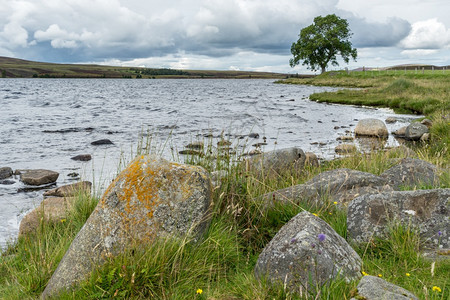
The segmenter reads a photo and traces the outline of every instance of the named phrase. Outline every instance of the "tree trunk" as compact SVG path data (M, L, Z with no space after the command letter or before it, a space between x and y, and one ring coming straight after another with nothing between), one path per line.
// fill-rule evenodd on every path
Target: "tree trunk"
M326 66L321 66L321 74L322 74L326 72Z

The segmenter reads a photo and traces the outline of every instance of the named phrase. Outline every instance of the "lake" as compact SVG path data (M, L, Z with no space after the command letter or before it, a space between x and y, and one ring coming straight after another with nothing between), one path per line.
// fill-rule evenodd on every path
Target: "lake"
M94 189L99 195L119 171L121 162L129 160L142 138L152 137L152 143L162 155L169 159L191 141L201 140L211 136L217 140L221 135L233 141L246 141L250 150L255 143L266 141L265 151L295 146L327 159L334 157L334 147L338 144L336 138L352 130L359 120L365 118L377 118L383 120L394 115L399 121L394 124L387 124L390 132L408 124L418 116L404 115L395 115L391 110L317 103L309 100L309 95L316 92L337 90L336 88L274 84L273 80L191 79L148 79L137 80L115 79L0 79L0 167L10 167L14 169L49 169L60 173L57 185L75 182L69 174L76 173L83 179L94 181ZM24 214L42 201L43 190L28 189L17 177L0 186L0 247L4 247L8 240L17 236L20 221ZM93 160L88 162L75 161L70 158L80 154L92 154ZM90 143L102 139L109 139L115 144L95 146ZM259 137L238 139L251 133L257 133ZM396 140L390 136L387 145L396 146Z

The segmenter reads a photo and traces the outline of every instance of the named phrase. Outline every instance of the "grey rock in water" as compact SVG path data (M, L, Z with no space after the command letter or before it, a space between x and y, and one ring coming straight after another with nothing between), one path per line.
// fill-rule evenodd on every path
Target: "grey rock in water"
M199 167L169 162L160 157L153 155L142 155L133 160L126 169L122 171L108 188L84 226L76 236L47 285L43 293L43 298L54 296L62 289L69 288L84 278L96 267L104 263L106 257L116 256L131 245L142 245L151 244L156 237L183 237L188 235L196 241L207 228L209 223L209 209L211 201L211 183L208 172Z
M387 184L386 179L380 177L370 173L343 168L324 172L318 175L304 184L294 186L268 193L262 196L263 201L269 206L275 202L288 202L297 203L304 201L315 203L320 203L329 198L332 202L336 201L341 205L346 205L355 198L361 195L369 193L379 193L383 191L391 191L392 189Z
M302 149L294 147L284 149L276 150L252 156L244 161L246 171L256 177L262 178L265 177L269 178L279 176L283 174L294 173L301 173L304 168L306 156Z
M111 140L107 139L100 139L102 140L98 140L91 143L91 145L112 145L114 144Z
M449 248L450 244L449 236L450 234L450 224L449 220L450 212L449 208L450 202L450 189L437 189L433 190L401 191L388 192L378 194L364 195L355 199L349 204L347 218L348 236L352 239L358 242L368 242L375 236L384 237L390 225L400 223L411 228L418 228L421 237L424 239L426 246L432 247Z
M359 283L357 287L358 298L351 298L351 300L363 299L370 300L419 300L414 294L407 290L403 288L388 282L378 277L367 275L362 278Z
M284 225L263 250L259 256L255 268L255 275L259 278L266 277L271 283L281 283L293 292L306 291L315 291L316 287L320 288L339 276L347 281L358 280L361 276L361 259L345 240L339 235L324 221L308 212L304 211L297 215Z
M39 226L42 218L46 222L57 222L63 220L67 218L68 212L73 206L77 198L73 197L53 197L44 199L39 206L24 216L24 217L21 221L19 228L19 235L25 235L32 232L36 231Z
M34 170L21 170L20 176L20 180L26 184L31 185L37 186L56 182L59 176L59 173L54 171L42 169L38 169Z
M405 132L405 138L409 140L420 140L420 139L424 133L428 133L429 131L428 127L427 126L417 122L414 122L407 126Z
M8 178L12 176L13 174L13 170L9 167L4 167L0 168L0 180Z
M393 190L399 190L403 186L412 188L420 184L433 186L438 184L437 168L432 164L422 160L410 158L406 158L401 160L399 164L390 168L380 175L381 177L386 179L389 185L395 189Z
M81 195L88 195L91 193L91 189L92 183L88 181L83 181L76 183L62 186L57 188L46 191L43 195L45 197L73 197Z
M78 155L70 158L73 160L78 161L90 161L92 158L93 157L89 154L80 154L82 155Z
M393 132L391 133L394 135L401 138L405 137L406 133L406 130L407 126L404 126L400 128Z
M394 117L390 117L386 118L385 122L388 124L392 124L397 122L397 119Z
M371 136L375 137L384 138L388 137L388 131L386 126L384 122L380 120L376 119L372 119L368 118L370 119L363 119L359 121L358 122L355 128L355 134L358 136Z

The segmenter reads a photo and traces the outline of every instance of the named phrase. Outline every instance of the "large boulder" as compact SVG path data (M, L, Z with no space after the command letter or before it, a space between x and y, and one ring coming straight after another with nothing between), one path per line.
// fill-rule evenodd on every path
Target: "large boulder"
M370 118L368 119L363 119L359 121L358 122L355 128L355 135L360 136L371 136L381 138L387 138L388 136L388 131L386 126L384 122L380 120L376 119L372 119Z
M356 280L361 277L361 259L358 255L341 236L336 233L326 222L308 212L304 211L300 213L283 226L263 250L259 256L255 268L255 273L258 278L266 277L269 282L284 284L289 290L296 292L309 290L313 292L315 288L328 283L336 277L341 277L348 281Z
M211 182L208 174L203 168L169 162L160 157L153 155L142 155L133 160L126 169L122 171L109 187L100 200L97 206L70 246L53 275L43 293L42 297L54 296L62 289L68 288L85 278L95 267L104 263L106 257L116 256L131 245L136 246L150 244L156 237L182 237L188 235L195 240L207 229L211 199Z
M59 174L60 173L49 170L41 169L38 169L34 170L25 170L21 171L20 176L20 180L26 184L31 185L37 186L56 182L59 176Z
M350 300L364 299L369 300L419 300L416 296L407 290L386 281L378 277L367 275L362 278L359 283L357 287L357 298L351 298Z
M91 193L91 189L92 183L88 181L82 181L77 183L66 185L49 190L45 192L44 192L43 196L46 197L74 197L80 195L84 195L89 194Z
M13 174L13 170L9 167L4 167L0 168L0 180L8 178L12 176Z
M66 219L68 215L68 213L72 208L77 198L71 197L53 197L44 199L39 206L24 216L24 217L21 221L19 228L19 235L25 235L32 232L36 231L40 224L41 220L47 222L57 222Z
M436 189L434 190L399 191L376 194L366 195L356 198L349 204L347 218L348 236L352 239L358 242L368 242L375 236L384 237L387 231L391 225L400 223L406 226L418 229L421 236L429 247L439 247L448 248L450 245L450 224L449 220L450 212L449 208L450 202L450 189Z
M294 173L298 173L302 171L305 164L306 156L302 149L295 147L277 150L255 155L245 160L245 170L256 177L274 177L291 172Z
M327 199L333 202L335 201L342 205L346 205L355 198L361 195L369 193L378 193L393 190L385 184L388 182L385 179L370 173L344 168L324 172L318 175L304 184L297 185L265 194L262 197L267 206L277 202L287 202L298 203L302 201L307 201L313 203L318 203Z
M414 122L407 126L405 132L405 138L409 140L420 140L423 134L428 133L429 130L427 126L423 124L416 122Z
M382 178L386 179L388 184L396 190L400 189L403 186L412 187L416 186L420 184L428 185L432 186L438 183L437 167L432 164L422 160L410 158L405 158L400 161L397 165L390 168L380 175Z

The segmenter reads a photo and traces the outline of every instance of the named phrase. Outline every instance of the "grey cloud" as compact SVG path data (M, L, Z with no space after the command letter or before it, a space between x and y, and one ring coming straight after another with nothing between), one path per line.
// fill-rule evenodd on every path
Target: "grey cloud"
M395 46L411 32L411 25L408 21L398 18L390 18L384 23L367 22L366 20L361 18L352 17L348 19L350 28L354 34L352 40L355 47L386 47Z

